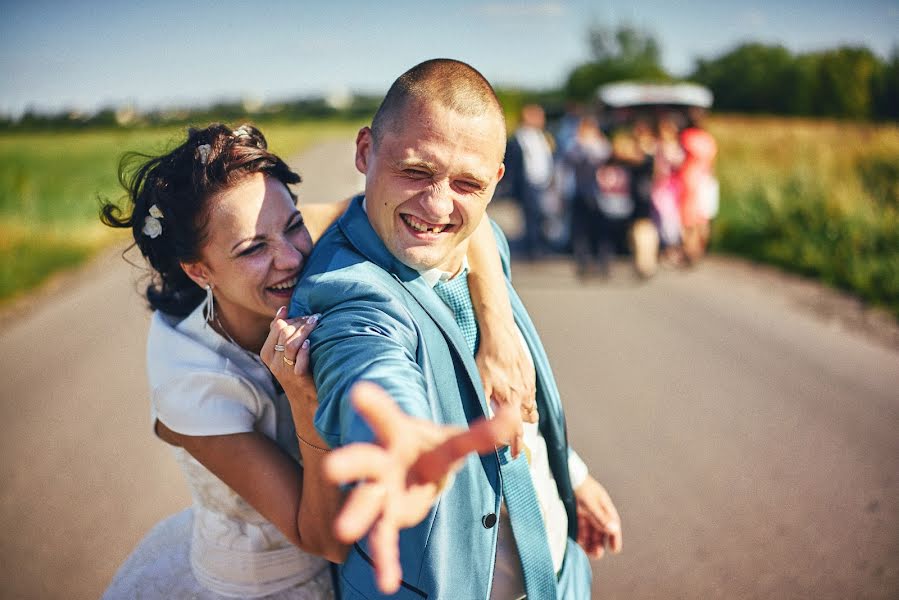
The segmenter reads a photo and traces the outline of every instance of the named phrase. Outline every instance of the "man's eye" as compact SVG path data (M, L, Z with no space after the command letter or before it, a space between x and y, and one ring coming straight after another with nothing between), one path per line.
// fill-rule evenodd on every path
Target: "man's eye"
M478 192L483 190L485 188L480 183L469 181L460 181L456 184L463 190L469 192Z
M416 178L423 178L430 177L430 173L421 169L413 169L405 169L404 173L411 177Z

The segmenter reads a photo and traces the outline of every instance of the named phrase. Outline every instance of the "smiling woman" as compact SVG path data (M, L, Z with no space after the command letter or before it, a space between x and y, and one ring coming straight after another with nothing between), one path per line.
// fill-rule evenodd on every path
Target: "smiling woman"
M130 154L121 162L120 177L131 203L126 215L113 203L103 206L102 221L114 227L128 227L155 275L146 293L154 313L148 338L148 367L155 434L173 446L194 495L194 507L159 524L131 556L106 592L109 599L137 596L214 598L220 595L255 597L282 593L291 598L330 598L332 592L326 559L341 560L343 550L330 533L330 522L340 500L337 488L322 481L320 463L325 445L311 424L316 392L307 375L308 351L304 343L318 318L280 319L279 309L289 298L314 242L288 186L301 180L280 158L268 151L265 137L254 127L213 126L189 132L187 141L167 154L155 157ZM296 436L308 442L300 449Z

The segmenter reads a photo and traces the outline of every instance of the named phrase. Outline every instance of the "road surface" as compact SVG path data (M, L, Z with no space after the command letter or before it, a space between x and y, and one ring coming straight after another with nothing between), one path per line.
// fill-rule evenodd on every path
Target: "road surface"
M691 273L667 272L642 285L622 266L610 281L579 283L566 261L514 265L515 282L545 341L566 404L571 441L612 494L624 520L625 552L594 563L594 598L897 598L899 588L899 350L824 319L800 301L794 280L734 261L713 258ZM150 434L143 354L148 316L139 294L138 272L112 252L77 273L60 279L0 326L0 367L3 417L0 526L0 598L96 598L132 547L155 521L189 504L188 492L166 448ZM305 179L300 201L341 198L361 187L347 143L328 143L311 150L296 162ZM510 216L499 206L498 219Z

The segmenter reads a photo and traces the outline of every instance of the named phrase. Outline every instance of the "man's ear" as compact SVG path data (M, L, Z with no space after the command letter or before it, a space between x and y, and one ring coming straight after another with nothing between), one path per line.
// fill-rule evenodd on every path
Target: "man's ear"
M358 171L363 174L367 174L370 162L370 155L373 149L374 144L372 130L367 126L360 129L357 135L356 142L355 165Z
M506 169L504 162L501 162L498 170L497 177L497 182L499 182L503 177L505 173Z
M186 275L199 286L204 289L210 282L208 271L204 265L198 261L196 262L180 262L179 264Z

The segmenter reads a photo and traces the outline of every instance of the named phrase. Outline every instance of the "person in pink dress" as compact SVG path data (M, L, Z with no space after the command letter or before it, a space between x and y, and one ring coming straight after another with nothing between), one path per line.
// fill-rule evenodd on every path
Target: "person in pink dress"
M689 262L694 263L703 256L708 242L710 229L709 222L717 211L718 197L718 185L713 173L714 160L717 153L717 146L713 136L695 125L681 131L680 140L685 156L679 172L681 188L680 214L682 231L681 236L684 255Z

